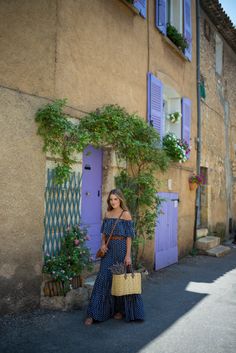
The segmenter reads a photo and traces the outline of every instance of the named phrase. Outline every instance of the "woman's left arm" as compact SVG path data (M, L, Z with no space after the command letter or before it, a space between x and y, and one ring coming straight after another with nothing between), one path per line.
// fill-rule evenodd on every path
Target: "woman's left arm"
M131 265L131 245L132 241L131 237L127 237L126 242L126 254L125 259L124 261L126 266Z
M126 242L126 255L124 261L126 266L132 265L131 264L131 247L132 241L131 236L129 237L127 237ZM127 211L125 212L124 212L123 216L125 220L130 221L132 220L130 213Z

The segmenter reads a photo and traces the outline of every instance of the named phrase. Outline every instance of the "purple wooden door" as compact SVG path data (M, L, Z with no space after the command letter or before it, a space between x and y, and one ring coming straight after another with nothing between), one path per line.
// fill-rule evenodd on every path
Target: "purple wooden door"
M90 240L88 241L88 245L91 249L92 254L94 255L100 245L101 239L100 230L101 224L102 202L102 150L96 149L92 146L88 146L83 152L82 177L82 190L81 213L81 223L87 227L88 227L88 235L90 236Z
M163 200L160 207L161 212L158 216L155 233L155 271L165 267L178 262L178 246L177 242L178 228L178 193L158 193L159 197Z

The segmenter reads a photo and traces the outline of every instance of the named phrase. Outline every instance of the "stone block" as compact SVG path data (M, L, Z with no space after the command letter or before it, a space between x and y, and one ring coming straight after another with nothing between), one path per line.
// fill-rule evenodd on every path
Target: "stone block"
M211 236L206 236L196 241L195 246L197 249L206 251L219 245L220 243L220 239L219 237Z
M65 306L65 297L63 296L55 296L51 297L45 296L41 296L40 303L40 307L44 309L53 310L64 310Z
M41 296L40 303L41 308L51 310L60 310L64 311L76 309L81 309L88 304L89 295L89 291L88 289L83 287L78 287L80 288L70 290L66 295L65 297L63 296L54 296L50 297L46 296Z
M80 309L81 309L86 305L88 304L88 289L83 287L82 287L75 289L71 290L66 294L65 301L65 310Z
M201 229L197 229L196 234L197 239L204 237L206 237L208 234L208 228L199 228Z
M227 246L220 245L216 247L206 251L206 254L210 256L221 257L229 253L231 249Z

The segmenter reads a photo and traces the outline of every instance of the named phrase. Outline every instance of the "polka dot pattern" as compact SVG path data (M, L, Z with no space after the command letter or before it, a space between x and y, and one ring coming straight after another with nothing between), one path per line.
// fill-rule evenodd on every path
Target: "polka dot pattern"
M120 312L122 313L126 321L139 320L144 320L144 309L141 295L137 294L117 297L111 295L112 275L110 268L113 264L123 262L126 254L126 239L113 240L110 240L108 247L108 251L103 259L101 259L100 269L95 282L90 301L87 311L87 315L97 321L104 321L112 317L115 313ZM127 226L123 227L124 220L119 220L117 226L117 232L113 234L121 236L128 236L128 226L131 230L132 221L124 221L130 224ZM106 225L107 228L102 228L104 234L104 229L109 231L110 225L112 228L112 222L109 218L109 226ZM118 230L122 230L122 234L118 233L117 234ZM106 218L103 223L106 223ZM131 236L135 233L132 233Z

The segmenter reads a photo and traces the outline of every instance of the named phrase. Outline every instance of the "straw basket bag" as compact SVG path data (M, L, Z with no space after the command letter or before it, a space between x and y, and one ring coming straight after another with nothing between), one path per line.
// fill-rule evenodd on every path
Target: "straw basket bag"
M120 296L134 294L141 294L141 274L136 272L133 272L133 268L131 273L124 272L126 273L122 274L113 274L112 279L112 283L111 294L114 296Z

